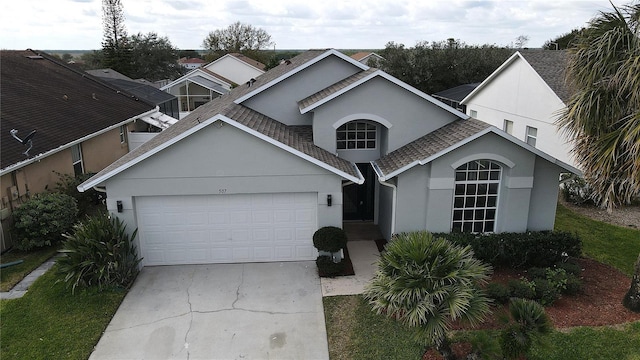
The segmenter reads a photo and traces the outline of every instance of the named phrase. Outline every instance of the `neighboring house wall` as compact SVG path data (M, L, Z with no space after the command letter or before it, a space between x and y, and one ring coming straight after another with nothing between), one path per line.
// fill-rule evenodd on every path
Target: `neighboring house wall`
M196 195L217 194L221 196L234 194L263 193L295 193L310 192L318 194L317 226L341 226L342 222L341 178L322 168L250 135L221 122L217 122L174 144L167 149L144 161L145 165L128 169L105 182L108 191L107 208L128 223L129 232L137 227L134 211L135 198L139 196L174 195ZM117 213L116 201L122 201L124 209L122 213ZM328 206L326 200L329 193L333 197L332 206Z
M125 140L122 144L120 137L120 129L116 128L101 135L87 140L81 144L82 148L85 173L96 173L104 168L128 152L129 148L126 135L126 128L125 131ZM128 128L132 128L133 124L130 123Z
M405 145L410 142L455 120L457 116L392 83L381 77L376 77L357 87L314 109L313 125L314 133L314 142L319 146L332 153L336 153L336 131L337 127L347 121L362 119L370 120L379 124L381 147L378 154L372 158L361 159L351 158L352 154L364 151L362 150L350 150L338 151L340 156L353 161L358 162L375 160ZM385 127L384 123L391 124L390 128Z
M249 80L258 76L265 72L248 64L241 60L237 59L231 55L226 55L221 58L205 66L206 69L221 75L239 85L245 84Z
M520 58L516 58L513 62L469 99L465 100L468 115L477 114L476 118L504 130L504 121L508 120L513 122L513 130L512 135L521 140L526 141L527 131L527 126L537 128L537 138L535 147L566 163L574 166L578 166L570 153L571 148L566 139L555 124L561 110L565 109L565 104L561 100L529 64Z
M241 103L243 105L288 125L312 125L310 114L300 114L300 110L297 105L297 101L301 100L339 81L360 71L356 66L334 56L329 56L303 70L303 74L299 73L295 74L262 92Z

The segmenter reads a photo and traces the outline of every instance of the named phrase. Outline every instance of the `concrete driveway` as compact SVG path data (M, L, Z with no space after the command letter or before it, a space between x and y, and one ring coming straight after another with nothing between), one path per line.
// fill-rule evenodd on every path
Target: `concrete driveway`
M91 356L91 360L108 359L328 359L328 349L320 283L314 261L278 263L223 264L153 267L144 268L107 328Z

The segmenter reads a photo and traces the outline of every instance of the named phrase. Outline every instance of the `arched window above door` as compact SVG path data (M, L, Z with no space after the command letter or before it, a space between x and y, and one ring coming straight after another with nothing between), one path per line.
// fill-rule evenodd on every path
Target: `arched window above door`
M378 146L378 127L374 122L363 120L355 120L346 123L340 126L336 130L336 146L337 150L368 149L376 149Z

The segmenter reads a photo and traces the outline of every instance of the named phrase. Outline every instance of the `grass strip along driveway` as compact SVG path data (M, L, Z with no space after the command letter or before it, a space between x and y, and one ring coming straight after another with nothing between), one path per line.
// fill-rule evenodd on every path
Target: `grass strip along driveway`
M101 293L89 291L76 291L75 295L61 283L55 283L59 278L54 268L34 282L23 298L9 300L0 300L1 329L0 334L0 359L87 359L125 296L126 291L105 291Z

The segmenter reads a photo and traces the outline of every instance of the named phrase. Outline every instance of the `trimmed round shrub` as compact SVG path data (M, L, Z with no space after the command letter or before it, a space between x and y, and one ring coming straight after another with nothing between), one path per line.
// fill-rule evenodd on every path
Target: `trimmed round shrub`
M77 220L78 209L76 200L72 197L61 193L44 193L37 194L18 208L14 210L13 215L15 220L14 231L17 240L15 246L21 250L29 250L54 245L62 240L62 234L70 230Z
M114 287L127 288L133 281L137 275L139 270L138 266L141 260L138 258L136 249L132 242L136 238L137 230L129 237L126 227L118 218L111 218L105 213L89 217L83 222L75 226L73 234L64 234L63 249L59 251L65 255L57 260L59 273L64 274L64 282L71 286L73 291L78 287L96 287L101 290L107 287Z
M335 263L331 257L324 255L320 255L316 260L316 264L318 268L321 277L333 277L341 274L345 271L346 263L344 259L337 263Z
M510 292L508 287L504 284L498 283L493 282L488 284L485 290L488 297L494 299L497 303L506 304L509 300L510 296Z
M569 259L571 260L569 260L565 262L560 262L555 265L557 268L564 269L568 275L569 274L579 277L580 276L582 272L582 268L579 263L578 263L574 260Z
M347 240L346 232L342 229L337 227L331 226L319 228L314 234L313 237L313 243L316 248L321 251L332 252L330 253L338 252L346 246Z

